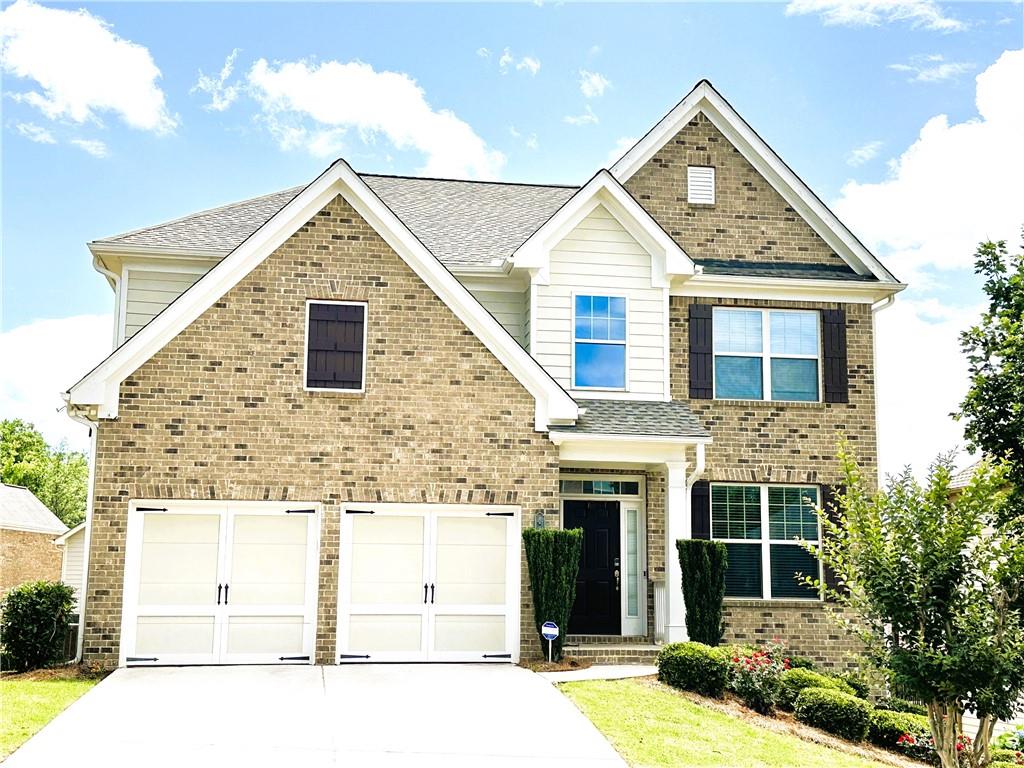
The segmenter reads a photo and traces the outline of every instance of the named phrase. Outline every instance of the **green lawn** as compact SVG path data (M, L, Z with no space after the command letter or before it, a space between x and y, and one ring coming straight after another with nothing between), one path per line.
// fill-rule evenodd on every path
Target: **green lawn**
M68 678L57 676L34 679L30 676L16 676L0 680L0 761L10 754L69 705L99 682L100 678L75 676Z
M730 715L699 706L668 690L641 680L629 679L613 681L589 681L562 684L560 688L587 715L633 767L670 766L677 768L802 768L809 766L828 766L832 768L882 768L882 764L802 740L794 736L769 731Z

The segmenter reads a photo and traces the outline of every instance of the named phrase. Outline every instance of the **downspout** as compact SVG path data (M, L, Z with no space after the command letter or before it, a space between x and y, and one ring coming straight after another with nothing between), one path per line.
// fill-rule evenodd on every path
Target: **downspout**
M67 415L73 420L89 428L90 444L89 471L87 483L87 502L84 533L83 571L79 587L78 602L79 624L76 653L74 663L81 663L83 656L87 599L86 601L89 572L93 507L96 466L96 450L98 431L98 424L76 412L70 402L70 394L66 392L61 394L65 401Z
M695 446L695 452L696 454L694 471L687 476L686 485L687 493L691 490L693 485L701 478L705 470L705 443L697 443Z

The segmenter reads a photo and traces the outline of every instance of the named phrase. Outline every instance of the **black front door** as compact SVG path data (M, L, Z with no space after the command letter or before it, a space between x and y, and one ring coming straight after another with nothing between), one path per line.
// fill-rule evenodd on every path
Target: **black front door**
M620 506L618 501L592 500L564 500L563 505L563 524L566 529L583 528L583 545L576 587L576 596L569 623L569 634L604 634L615 635L621 633L620 587Z

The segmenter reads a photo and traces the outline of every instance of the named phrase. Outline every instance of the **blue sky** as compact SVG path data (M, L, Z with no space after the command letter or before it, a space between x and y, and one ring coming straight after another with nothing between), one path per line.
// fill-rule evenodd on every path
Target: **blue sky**
M148 54L160 77L137 77L139 67L120 65L108 40L76 34L54 45L52 24L25 23L12 14L24 1L0 14L4 44L2 118L2 336L46 320L110 314L113 295L91 266L86 241L231 201L307 182L339 154L361 171L414 174L430 167L428 145L445 154L443 169L520 181L581 183L609 161L615 147L640 136L701 78L706 76L793 168L861 234L899 277L914 280L892 337L941 331L948 352L954 325L970 317L980 299L967 245L985 237L1017 238L1005 212L986 221L967 210L950 252L937 255L930 241L890 215L901 207L918 210L919 228L927 228L928 201L913 190L936 186L918 177L901 180L896 162L918 141L926 124L941 114L952 128L978 122L979 76L1023 42L1021 4L896 2L883 11L873 0L795 0L791 3L618 5L546 4L541 5L92 3L43 6L68 15L82 6L89 22ZM360 108L389 91L381 72L399 73L419 85L433 121L443 109L453 113L481 162L459 166L459 146L439 146L437 132L406 125L410 147L395 147L395 132L404 120L401 103L379 118L377 132L352 124L330 104ZM113 68L108 91L74 80L60 85L60 60L102 61L106 44ZM210 109L210 92L195 88L201 72L214 78L237 48L224 87L237 89L234 101L222 111ZM369 66L368 92L348 92L349 77L326 78L325 66L359 61ZM1024 90L1020 65L1005 65L994 88ZM19 36L51 50L46 61L8 45ZM1007 172L1020 167L1020 142L1005 147ZM7 409L26 405L23 396L8 395ZM43 93L50 106L22 96L27 92ZM84 104L87 117L59 105ZM152 108L154 94L163 95L164 108ZM320 87L313 87L312 72L325 75ZM9 392L28 385L7 382ZM131 81L118 86L119 71Z

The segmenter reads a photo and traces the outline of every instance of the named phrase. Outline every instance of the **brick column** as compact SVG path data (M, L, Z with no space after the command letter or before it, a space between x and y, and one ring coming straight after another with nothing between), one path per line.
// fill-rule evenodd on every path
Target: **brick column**
M681 571L675 542L679 539L689 539L691 534L690 503L686 485L686 471L689 463L683 461L671 461L665 463L666 469L666 543L665 563L667 615L665 621L665 642L680 642L688 639L685 622L685 611L681 583Z

